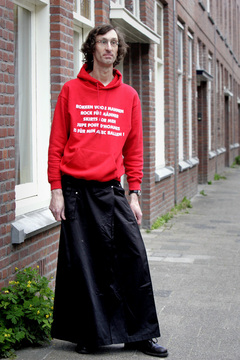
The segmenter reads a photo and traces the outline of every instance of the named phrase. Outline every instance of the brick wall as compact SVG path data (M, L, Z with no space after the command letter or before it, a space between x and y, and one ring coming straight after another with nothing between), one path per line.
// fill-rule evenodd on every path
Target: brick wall
M110 22L109 18L110 6L110 1L106 0L95 0L95 26L100 25L104 23L106 24Z
M1 19L0 26L0 84L1 88L0 113L0 289L3 284L4 279L8 274L8 266L12 258L10 245L11 239L10 235L11 223L14 219L15 201L15 172L14 131L14 57L13 53L14 49L14 34L13 11L13 4L9 1L3 4L0 9L0 15Z

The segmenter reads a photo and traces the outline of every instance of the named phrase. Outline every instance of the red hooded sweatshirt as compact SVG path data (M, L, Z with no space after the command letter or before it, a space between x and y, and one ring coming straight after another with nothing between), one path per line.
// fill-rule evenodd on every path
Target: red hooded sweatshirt
M130 190L139 190L142 178L143 158L141 106L137 92L130 86L122 83L122 74L114 68L114 78L106 87L99 81L90 76L84 64L76 79L69 81L64 85L58 98L53 120L50 138L48 162L48 177L52 189L61 188L61 175L66 174L78 178L103 182L115 179L119 180L122 175L126 173Z

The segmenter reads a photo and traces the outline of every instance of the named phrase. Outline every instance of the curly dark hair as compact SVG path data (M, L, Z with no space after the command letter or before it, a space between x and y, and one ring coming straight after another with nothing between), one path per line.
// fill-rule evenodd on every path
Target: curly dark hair
M118 46L118 52L117 57L113 65L114 67L120 63L124 58L127 52L128 45L126 43L123 35L119 30L119 29L110 24L103 24L105 25L98 26L94 28L90 31L86 40L83 44L81 48L81 50L84 55L84 63L87 63L87 70L92 70L93 68L93 54L95 50L96 41L96 37L99 35L104 35L108 32L112 30L113 30L117 33L119 45Z

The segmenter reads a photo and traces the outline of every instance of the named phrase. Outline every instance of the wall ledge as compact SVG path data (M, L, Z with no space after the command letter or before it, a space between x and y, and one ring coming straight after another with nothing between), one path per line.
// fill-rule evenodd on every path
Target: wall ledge
M192 167L189 162L185 161L179 161L179 171L182 172L190 168L191 167Z
M160 182L160 181L169 177L173 174L174 174L174 169L171 167L163 167L163 168L156 170L155 171L155 182Z
M11 236L12 244L19 244L23 243L26 239L57 226L61 224L55 220L48 208L44 208L33 212L27 213L18 217L11 225Z

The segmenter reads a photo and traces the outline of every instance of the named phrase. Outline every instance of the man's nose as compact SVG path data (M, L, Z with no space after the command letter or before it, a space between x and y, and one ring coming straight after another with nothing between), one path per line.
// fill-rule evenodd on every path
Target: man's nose
M108 41L107 44L107 49L111 49L110 50L112 49L112 45L110 41Z

